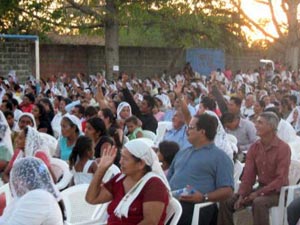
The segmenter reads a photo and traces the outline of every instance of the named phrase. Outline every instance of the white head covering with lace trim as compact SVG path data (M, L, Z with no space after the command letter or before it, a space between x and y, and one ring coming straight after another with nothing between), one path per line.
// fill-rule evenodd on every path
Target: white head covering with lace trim
M145 164L151 167L152 171L147 173L132 187L122 199L119 203L114 212L116 216L120 218L123 216L128 217L129 208L132 203L136 198L142 190L144 186L150 178L155 177L160 178L170 192L170 187L163 171L159 162L157 155L151 147L153 143L145 138L138 138L127 142L124 146L131 154L138 158L139 158L145 162ZM126 175L121 175L118 180L125 176Z
M44 190L50 193L55 197L57 201L61 201L61 196L58 190L54 184L46 165L45 165L43 161L37 158L33 157L25 157L27 158L17 159L15 162L10 173L10 182L9 180L10 188L14 198L19 198L21 197L30 191L38 189Z
M12 156L13 154L13 148L11 136L11 131L8 123L2 111L0 111L0 123L2 126L2 131L3 131L0 138L2 139L2 144L8 149ZM5 126L5 130L4 128Z

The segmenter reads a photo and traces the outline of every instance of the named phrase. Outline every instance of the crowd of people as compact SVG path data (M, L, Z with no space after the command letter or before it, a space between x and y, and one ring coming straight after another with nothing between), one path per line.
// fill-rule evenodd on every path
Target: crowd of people
M188 62L183 70L175 76L164 74L143 79L135 75L122 72L112 80L106 79L104 74L87 76L81 72L74 77L63 74L38 81L31 77L24 84L19 82L15 73L10 73L5 77L0 77L0 171L3 183L9 183L15 201L5 207L5 200L0 196L0 208L5 208L0 219L0 224L62 224L65 217L63 202L55 184L58 181L51 166L51 158L58 158L67 162L74 177L68 187L85 183L89 184L85 200L91 204L109 203L107 224L122 225L164 225L167 209L173 191L189 187L190 193L176 196L179 200L183 210L179 225L190 225L195 204L205 202L215 202L200 211L199 224L211 224L225 225L233 224L233 212L251 205L254 225L269 224L269 208L278 205L281 187L288 185L289 166L292 160L300 160L298 148L300 141L300 78L296 72L289 71L285 66L277 65L275 71L263 68L253 71L238 71L234 73L228 68L224 71L218 69L207 76L200 75L192 70ZM296 199L288 208L288 220L290 225L295 225L300 217L300 199ZM106 172L113 163L122 171L107 182L103 180ZM234 168L237 161L244 163L244 170L239 180L234 179ZM155 139L148 139L149 132L154 135ZM164 123L165 129L161 134L159 130ZM239 188L235 190L236 182L240 182ZM42 212L36 213L38 207Z

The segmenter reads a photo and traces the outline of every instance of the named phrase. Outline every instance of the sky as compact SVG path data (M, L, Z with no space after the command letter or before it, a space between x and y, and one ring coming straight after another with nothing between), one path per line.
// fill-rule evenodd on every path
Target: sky
M271 18L269 7L263 4L259 3L258 4L256 0L242 0L242 7L249 17L250 17L256 21L259 21L260 19ZM274 10L275 10L276 18L280 21L286 21L286 17L280 6L280 0L273 0ZM259 32L253 33L254 32L249 33L250 32L249 30L245 28L249 35L252 39L264 39L265 37L264 35ZM270 33L274 35L276 35L275 27L270 23L271 24L267 25L265 29Z

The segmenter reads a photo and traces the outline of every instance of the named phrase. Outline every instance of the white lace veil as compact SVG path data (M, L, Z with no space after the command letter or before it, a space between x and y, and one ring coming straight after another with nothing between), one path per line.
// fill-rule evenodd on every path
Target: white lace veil
M49 157L48 147L44 141L42 137L39 132L35 129L29 126L27 126L27 131L25 143L25 148L24 150L25 156L34 156L35 152L39 150L45 152Z
M218 122L217 131L214 141L216 146L223 150L232 160L233 158L233 153L236 152L237 152L237 146L233 143L231 143L230 139L229 139L225 130L220 120L215 112L208 110L207 110L203 113L206 113L216 118Z
M122 119L120 115L121 112L124 107L129 107L130 113L129 117L130 116L132 115L132 111L131 106L126 102L124 101L120 103L117 108L117 118L118 120Z
M13 148L11 136L11 131L7 121L2 111L0 111L0 123L6 127L5 131L4 132L2 137L1 135L2 143L4 144L11 154L12 156L13 154Z
M25 157L27 158L17 159L15 162L10 173L10 179L9 184L14 198L20 198L28 192L37 189L42 189L51 193L58 201L62 200L60 194L54 183L46 166L43 161L37 158L33 157Z

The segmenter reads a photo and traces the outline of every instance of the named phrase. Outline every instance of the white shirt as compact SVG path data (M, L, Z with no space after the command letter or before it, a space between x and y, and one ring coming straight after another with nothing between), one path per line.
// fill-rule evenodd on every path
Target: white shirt
M59 225L63 225L62 213L58 204L56 200L53 195L46 191L41 189L37 189L27 193L20 198L14 199L5 209L2 217L0 217L0 225Z

